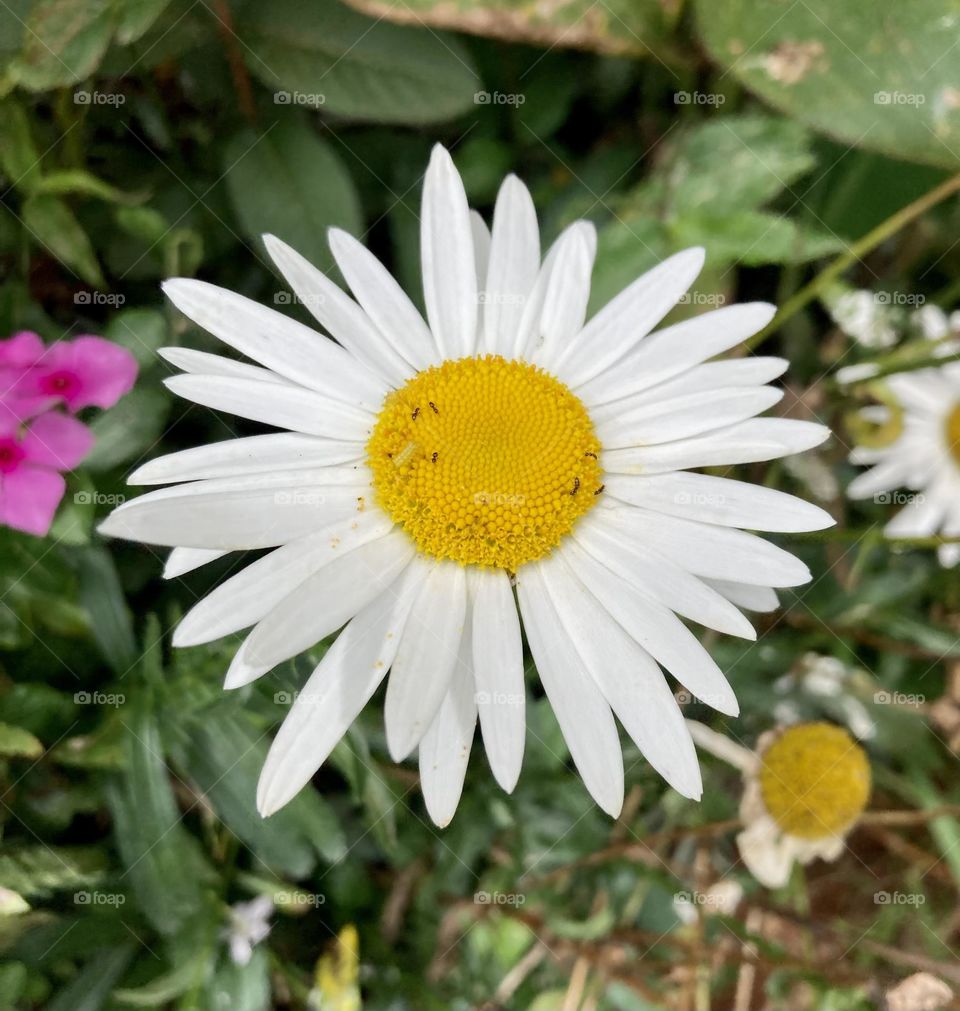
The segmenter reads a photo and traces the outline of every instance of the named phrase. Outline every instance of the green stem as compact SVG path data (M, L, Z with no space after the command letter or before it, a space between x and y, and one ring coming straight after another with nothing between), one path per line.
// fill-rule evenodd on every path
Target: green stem
M851 245L846 251L785 302L769 325L744 343L752 351L761 344L789 319L816 297L849 267L916 218L960 189L960 172L895 213Z
M828 542L854 543L871 535L873 529L842 529L834 528L791 535L786 539L799 541L810 540ZM876 539L893 548L936 548L943 545L960 543L960 536L895 537L884 537L878 529Z

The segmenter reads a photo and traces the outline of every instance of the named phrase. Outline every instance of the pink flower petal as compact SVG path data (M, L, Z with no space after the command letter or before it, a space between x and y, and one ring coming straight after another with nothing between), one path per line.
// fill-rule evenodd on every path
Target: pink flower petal
M16 334L11 338L4 340L0 340L0 369L9 369L21 370L33 365L43 356L45 347L41 338L34 332L25 331Z
M39 365L39 390L49 394L58 393L72 412L88 406L95 406L105 409L111 407L133 387L138 371L136 360L129 351L101 337L87 335L52 345Z
M65 492L66 484L63 477L53 471L29 466L20 466L16 471L0 475L0 523L36 536L44 536L49 532L57 507Z
M93 433L77 419L56 411L51 411L36 418L30 425L21 443L27 461L31 464L61 470L70 470L77 466L90 450L94 441Z

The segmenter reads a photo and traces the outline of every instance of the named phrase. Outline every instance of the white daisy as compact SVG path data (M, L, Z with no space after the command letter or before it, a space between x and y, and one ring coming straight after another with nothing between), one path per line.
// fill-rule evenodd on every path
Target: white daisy
M870 765L862 747L843 728L824 722L799 723L763 733L753 751L692 720L689 727L696 744L740 770L745 777L739 815L745 827L737 836L737 846L746 867L759 882L769 888L785 886L795 863L806 865L817 859L834 862L843 852L847 835L855 826L868 803L871 785Z
M615 715L655 769L684 796L699 797L701 781L694 749L660 664L693 694L724 713L737 713L735 696L717 666L678 615L719 631L753 639L756 633L738 608L769 610L778 602L773 588L803 584L810 573L798 559L741 528L804 532L833 522L821 509L771 489L687 471L692 468L766 461L818 445L829 431L806 421L756 417L783 396L768 385L787 364L769 357L707 362L765 326L774 312L766 303L726 307L651 333L688 287L704 262L700 248L678 253L638 279L587 322L586 313L596 238L591 223L571 224L541 259L536 214L527 188L511 175L498 194L491 233L469 206L449 153L436 147L424 181L421 242L426 321L380 262L356 240L334 228L329 242L353 299L281 241L267 235L265 245L284 277L332 339L244 297L197 280L168 280L163 289L181 311L257 365L178 348L164 354L186 373L166 381L171 390L195 402L289 431L182 451L147 463L130 480L141 485L180 482L123 504L102 525L106 534L175 547L166 573L179 574L231 550L273 549L219 586L185 616L173 639L180 646L204 643L253 626L226 675L227 688L242 686L342 628L278 731L261 776L257 805L265 816L286 804L310 779L389 672L384 717L389 751L398 762L418 748L425 805L436 824L446 825L458 804L477 718L492 770L503 789L512 791L520 771L525 735L522 623L542 682L586 786L601 807L615 817L622 805L624 769Z
M872 498L887 503L902 498L906 504L883 530L890 537L960 536L960 363L950 363L943 366L892 375L883 381L889 393L887 404L862 409L857 427L860 443L849 456L852 463L873 466L858 477L847 487L850 499ZM950 567L960 562L960 544L944 544L937 550L941 564ZM902 486L915 494L898 496L889 494Z
M272 898L268 896L258 896L250 901L233 904L228 910L228 925L224 932L224 936L227 941L232 961L237 965L244 966L250 962L255 947L268 936L271 930L270 919L274 906Z

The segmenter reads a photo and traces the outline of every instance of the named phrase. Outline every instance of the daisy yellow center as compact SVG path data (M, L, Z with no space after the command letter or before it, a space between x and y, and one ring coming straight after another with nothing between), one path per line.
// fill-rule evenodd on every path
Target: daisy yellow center
M797 725L786 730L763 753L760 774L760 785L764 802L769 813L785 833L805 839L819 839L841 833L854 823L866 807L870 790L870 769L865 752L844 729L826 723L817 722Z
M948 414L945 425L947 444L948 449L955 462L960 466L960 402L958 402Z
M548 553L597 501L602 488L598 441L585 407L565 385L531 364L495 356L454 359L421 372L387 396L366 449L379 505L413 538L421 552L434 557L513 570Z

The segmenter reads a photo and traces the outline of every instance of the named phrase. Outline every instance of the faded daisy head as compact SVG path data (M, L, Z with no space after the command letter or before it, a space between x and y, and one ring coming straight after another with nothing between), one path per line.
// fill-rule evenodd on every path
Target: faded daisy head
M283 806L306 784L389 673L384 705L388 748L398 762L418 748L422 788L432 820L446 825L457 807L478 717L492 773L510 791L520 774L525 734L522 623L537 671L587 788L604 811L616 816L622 804L625 774L615 715L654 768L684 796L699 797L702 785L693 745L661 666L696 696L726 714L738 711L733 693L717 666L681 618L748 639L755 633L739 609L770 610L778 603L774 589L808 581L808 569L791 555L744 530L804 531L828 526L832 519L817 507L771 489L690 472L693 468L770 460L820 444L829 432L805 421L757 417L783 395L768 385L787 365L776 357L710 361L765 326L774 311L766 303L725 307L650 334L690 285L704 261L700 248L678 253L639 278L587 322L595 232L587 221L570 225L542 258L536 215L528 190L512 175L500 187L491 230L471 211L449 153L437 146L424 180L421 245L426 321L380 262L353 238L333 229L329 243L353 298L281 241L265 238L272 259L328 337L239 295L196 280L169 280L164 291L184 314L257 364L177 348L164 355L185 372L167 384L188 400L287 430L188 450L152 461L131 476L135 484L173 484L122 505L102 525L107 534L174 547L166 574L180 574L231 550L274 549L223 583L186 615L174 636L177 645L199 644L250 628L227 674L226 686L237 688L341 629L300 694L276 737L261 776L257 804L265 816Z

